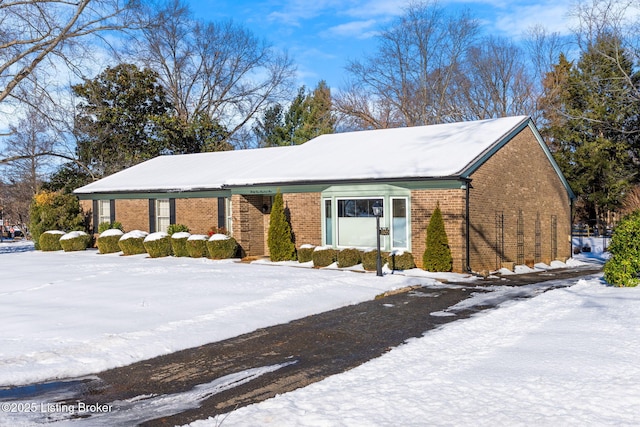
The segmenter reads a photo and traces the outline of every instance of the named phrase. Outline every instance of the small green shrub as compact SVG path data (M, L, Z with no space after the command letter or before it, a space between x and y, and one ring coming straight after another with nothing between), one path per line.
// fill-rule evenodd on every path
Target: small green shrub
M371 251L366 251L362 253L362 260L363 268L367 271L377 271L377 250L369 250ZM381 265L384 266L387 262L388 253L384 252L381 252Z
M41 234L39 240L39 246L42 251L58 251L63 249L60 243L61 238L65 233L62 231L54 230L50 230Z
M338 250L332 248L324 247L317 247L314 251L312 257L313 262L315 267L325 267L330 265L337 261Z
M611 254L610 258L605 264L603 269L604 273L604 279L609 283L615 286L622 287L634 287L640 285L640 278L637 276L640 271L640 209L624 217L615 229L608 249Z
M305 263L309 262L313 260L313 254L315 247L316 246L310 245L302 245L297 251L298 257L298 261L301 263Z
M97 240L97 244L99 253L104 254L120 252L119 240L124 234L120 229L116 228L112 229L108 229L102 232L99 236Z
M151 258L156 258L169 256L172 254L172 250L171 237L167 233L163 232L155 232L147 235L143 241L144 248Z
M267 242L271 261L275 262L292 260L296 260L296 250L292 234L291 226L285 213L283 199L281 192L279 190L275 196L271 210Z
M337 257L338 267L343 268L350 267L362 263L362 252L354 248L347 248L339 251Z
M119 241L119 245L124 255L130 255L143 254L147 252L144 246L144 240L148 234L146 232L138 230L134 230L127 233L123 234Z
M91 242L91 238L86 232L82 231L73 231L64 235L60 239L60 244L62 248L65 252L76 251L81 251L86 250L89 246Z
M167 233L170 237L171 236L175 233L184 232L189 233L189 229L186 225L180 224L170 224L167 229Z
M392 251L387 258L387 263L389 264L389 268L393 270L407 270L412 269L416 267L413 255L409 252L403 251Z
M186 247L189 257L195 258L208 257L209 253L208 254L207 243L208 237L205 235L196 234L189 237L186 242Z
M179 257L188 257L189 253L187 249L187 240L191 235L187 232L183 231L181 232L177 232L170 234L171 238L171 245L174 256Z
M107 230L112 229L117 229L124 232L124 229L121 223L117 221L113 221L115 222L103 222L98 225L98 233L101 234Z
M441 211L438 203L431 217L427 228L426 243L426 248L423 257L423 269L433 272L448 272L452 270L453 261L445 229L445 226Z
M207 247L210 259L224 259L233 258L236 256L238 249L238 244L234 238L223 234L213 234L207 242Z

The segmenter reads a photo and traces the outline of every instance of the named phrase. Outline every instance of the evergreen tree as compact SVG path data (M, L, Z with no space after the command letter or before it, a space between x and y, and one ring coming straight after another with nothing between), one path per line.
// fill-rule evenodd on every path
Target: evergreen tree
M313 91L308 94L304 86L300 87L296 96L285 113L281 105L277 104L265 111L263 117L253 129L259 141L259 146L264 147L294 145L298 145L323 134L333 133L335 129L335 120L332 114L332 104L330 90L324 81L321 81Z
M292 237L292 232L291 227L287 219L285 212L282 194L279 190L274 198L270 216L270 220L268 234L268 244L271 261L283 261L296 259L296 252Z
M426 243L426 248L423 257L423 268L428 271L437 272L448 272L452 270L453 261L445 229L445 226L441 211L438 203L431 217L427 228Z
M36 249L39 249L39 239L41 234L50 230L73 231L86 229L85 218L81 208L77 197L72 194L57 192L42 191L34 196L30 208L30 232Z
M547 122L542 131L559 165L579 199L577 206L583 219L599 226L607 211L615 209L634 178L638 153L634 153L633 130L640 106L640 100L633 97L634 90L624 76L633 76L633 82L639 82L638 74L634 72L632 63L616 38L609 36L602 36L582 54L578 64L569 64L563 56L544 82L545 95L542 101ZM617 64L609 60L610 56L621 57Z

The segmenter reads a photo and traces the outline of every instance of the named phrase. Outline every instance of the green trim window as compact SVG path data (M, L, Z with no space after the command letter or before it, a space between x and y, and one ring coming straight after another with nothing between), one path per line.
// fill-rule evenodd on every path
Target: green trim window
M155 208L156 218L156 231L166 232L169 226L171 221L170 208L170 203L169 199L157 199Z
M392 249L408 249L408 232L409 228L408 219L408 202L407 198L398 198L392 197L391 200L392 209L391 230Z
M384 198L380 197L374 198L336 198L337 208L337 247L376 247L376 219L373 213L373 207L374 203L378 202L384 206ZM384 217L380 217L381 224L384 224Z
M111 200L97 200L98 208L98 224L96 224L96 230L98 225L105 222L110 224L111 220Z
M324 199L324 222L325 228L324 226L325 245L333 245L333 226L332 199Z

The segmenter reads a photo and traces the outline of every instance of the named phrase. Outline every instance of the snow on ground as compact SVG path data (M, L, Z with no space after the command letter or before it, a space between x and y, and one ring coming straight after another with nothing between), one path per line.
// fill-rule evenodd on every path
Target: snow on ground
M383 279L370 274L345 271L242 264L231 261L171 257L152 259L146 255L124 256L117 254L102 255L92 250L80 252L53 252L27 251L33 247L19 242L0 244L0 263L4 266L0 286L0 324L3 328L0 338L0 387L85 375L175 351L229 338L267 326L284 323L313 314L371 299L385 291L418 284L440 285L432 279L387 274Z
M497 287L485 297L478 295L463 304L481 304L513 291L538 297L504 302L500 309L487 311L429 332L360 367L293 392L212 419L196 422L194 426L234 425L325 426L466 425L637 425L640 399L640 290L607 287L598 274L585 280L554 283L569 286L541 293L539 286L517 288ZM440 286L433 278L418 271L376 278L374 274L330 269L315 270L263 263L248 264L185 258L150 259L145 256L99 255L92 251L73 253L22 252L30 247L0 245L4 269L0 290L0 386L87 374L172 351L230 337L259 328L365 300L385 290L417 284ZM170 412L195 405L206 397L238 381L248 381L281 365L240 372L178 395L154 397L112 414L95 414L85 422L72 420L60 413L61 424L112 425L147 419L161 409ZM0 421L26 425L43 419L0 412ZM592 252L578 255L572 263L601 261L607 256L594 244ZM470 278L452 275L464 283Z

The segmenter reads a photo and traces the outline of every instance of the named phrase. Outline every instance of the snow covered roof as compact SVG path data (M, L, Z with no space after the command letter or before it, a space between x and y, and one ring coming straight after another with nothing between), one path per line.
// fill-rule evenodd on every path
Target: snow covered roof
M158 157L127 169L77 189L74 193L81 194L123 192L180 191L214 190L238 186L368 180L459 177L484 160L488 153L530 121L528 115L495 119L426 126L353 132L323 135L298 146L268 148Z

